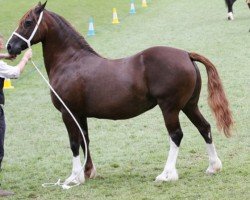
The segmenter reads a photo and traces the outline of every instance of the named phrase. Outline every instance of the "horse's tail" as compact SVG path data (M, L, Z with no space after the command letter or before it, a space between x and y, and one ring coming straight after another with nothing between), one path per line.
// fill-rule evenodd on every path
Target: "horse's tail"
M232 114L229 108L229 104L224 91L220 78L216 69L214 65L206 58L205 57L193 52L192 53L188 53L192 61L197 61L202 63L205 65L208 77L208 103L214 114L217 122L217 126L220 131L222 130L227 138L231 136L231 128L233 124L233 119Z

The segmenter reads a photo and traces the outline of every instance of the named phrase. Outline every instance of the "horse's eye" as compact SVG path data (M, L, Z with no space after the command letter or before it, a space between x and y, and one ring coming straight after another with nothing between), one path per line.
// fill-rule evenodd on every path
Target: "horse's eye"
M26 22L25 20L24 27L27 28L31 26L33 22L31 20L27 20Z

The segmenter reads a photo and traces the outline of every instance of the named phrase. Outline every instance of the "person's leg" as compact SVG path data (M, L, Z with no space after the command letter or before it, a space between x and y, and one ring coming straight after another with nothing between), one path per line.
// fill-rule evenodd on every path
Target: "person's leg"
M0 106L0 168L1 170L1 166L4 155L4 143L5 131L6 127L5 122L4 112L2 106Z
M1 170L1 165L3 157L4 157L4 145L5 129L6 129L4 113L2 106L0 104L0 168ZM15 194L13 192L0 189L0 197L8 196L13 195Z

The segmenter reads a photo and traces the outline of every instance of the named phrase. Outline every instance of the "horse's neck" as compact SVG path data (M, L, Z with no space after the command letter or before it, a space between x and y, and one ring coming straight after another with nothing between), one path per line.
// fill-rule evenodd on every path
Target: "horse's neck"
M75 54L82 54L80 55L81 57L88 56L92 56L94 55L99 56L88 44L74 29L65 22L62 20L58 22L57 21L61 19L59 17L56 19L50 18L50 23L48 27L54 27L52 28L48 28L45 39L42 41L43 49L43 54L46 68L48 75L54 66L57 66L57 63L61 63L64 61L70 61Z
M49 75L51 70L53 70L53 67L56 66L56 65L65 52L64 50L60 51L59 52L60 47L62 50L60 43L56 43L58 42L56 40L52 41L48 40L50 41L42 42L43 52L44 61L47 73ZM55 48L56 47L58 48Z
M47 34L46 39L46 40L42 42L43 52L44 59L47 71L48 73L56 63L65 58L68 54L69 48L73 49L69 44L58 37L55 36L58 34L54 33L56 34ZM77 49L74 50L77 51Z

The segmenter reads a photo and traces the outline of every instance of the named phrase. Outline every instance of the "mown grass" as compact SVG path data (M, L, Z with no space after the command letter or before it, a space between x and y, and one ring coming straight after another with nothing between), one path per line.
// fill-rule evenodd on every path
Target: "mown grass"
M208 161L203 140L194 127L182 113L181 122L184 136L177 164L180 178L178 182L158 184L154 182L154 178L163 170L169 145L166 131L160 111L158 107L138 117L124 121L116 121L89 119L89 128L91 143L91 151L99 176L94 180L88 181L83 185L66 191L59 188L42 188L41 184L45 182L56 182L58 178L65 179L71 171L71 152L69 146L68 137L59 112L52 106L48 89L33 67L29 65L21 78L12 82L16 89L6 92L6 103L5 108L7 125L6 140L6 154L3 164L3 170L0 175L1 181L1 188L14 191L15 195L8 199L150 199L249 199L249 172L250 168L249 123L250 119L249 110L250 103L249 98L249 50L250 46L249 19L249 11L244 3L240 1L236 3L235 8L236 19L232 22L226 21L226 9L223 1L212 0L208 1L194 0L190 1L182 0L150 0L148 9L141 9L139 0L136 1L137 15L129 16L129 1L115 0L106 1L90 0L56 0L48 2L48 9L60 14L70 21L80 33L86 35L89 15L95 18L96 37L86 38L92 47L103 56L111 58L123 57L155 45L166 45L197 52L206 56L216 65L225 87L235 119L235 129L233 138L227 139L216 130L215 123L206 101L207 96L206 87L207 78L204 66L199 65L202 74L203 86L200 101L201 110L212 126L214 139L220 157L223 163L223 171L215 176L209 176L204 174ZM19 19L29 8L38 2L31 0L7 0L0 0L1 7L0 18L0 32L7 38L15 28ZM44 73L41 45L36 45L34 49L34 60L41 68ZM117 26L111 26L112 6L117 8L121 23Z

